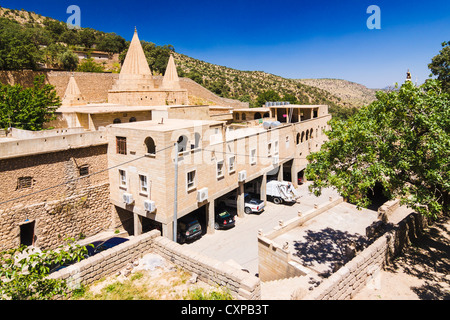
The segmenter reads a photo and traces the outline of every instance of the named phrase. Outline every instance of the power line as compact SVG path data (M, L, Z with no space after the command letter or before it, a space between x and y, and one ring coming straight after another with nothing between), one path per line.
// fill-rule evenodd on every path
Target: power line
M37 194L59 187L96 175L124 165L138 160L146 157L148 155L144 155L133 159L101 170L90 174L69 180L60 184L54 185L47 188L43 189L24 195L8 200L0 202L0 206L1 205L28 197ZM210 152L219 153L230 155L247 157L251 154L240 154L236 153L213 150L200 148L199 150ZM284 158L279 158L279 161L296 159L299 160L305 160L307 157L286 157ZM257 158L273 159L273 156L253 155ZM173 147L173 145L166 147L155 152L155 154L166 150ZM222 144L228 143L225 140Z
M0 201L0 205L1 205L14 201L34 195L40 193L59 187L93 176L110 170L121 166L138 160L146 157L146 155L144 155L133 159L101 170L87 175L72 179L60 184L55 185L24 195L8 200L1 202ZM155 152L156 153L161 152L168 149L173 147L174 146L169 146L167 147L162 149Z

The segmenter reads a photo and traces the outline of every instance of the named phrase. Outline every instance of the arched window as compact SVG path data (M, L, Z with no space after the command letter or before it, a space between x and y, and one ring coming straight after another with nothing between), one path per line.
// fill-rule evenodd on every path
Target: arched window
M134 117L131 117L129 120L129 122L135 122L138 120Z
M269 118L269 113L267 112L265 113L264 113L263 117L265 118Z
M178 152L182 152L187 151L187 147L188 139L185 135L183 135L179 137L177 141L178 145Z
M115 118L113 121L113 124L117 124L121 123L121 120L119 118Z
M254 115L254 119L257 120L255 119L260 119L262 117L260 113L258 112L257 111Z
M313 130L311 127L310 132L310 137L312 140L313 136Z
M300 133L297 133L296 140L296 144L299 144L300 142L300 137L301 137Z
M239 113L235 113L235 119L238 120L239 120Z
M300 139L301 143L304 141L305 137L305 132L303 131L301 135L301 141Z
M308 141L309 137L309 130L306 130L306 139L304 140Z
M146 146L148 155L149 154L156 154L156 146L154 141L151 137L147 137L144 142Z
M242 120L246 120L246 114L244 113L242 113Z

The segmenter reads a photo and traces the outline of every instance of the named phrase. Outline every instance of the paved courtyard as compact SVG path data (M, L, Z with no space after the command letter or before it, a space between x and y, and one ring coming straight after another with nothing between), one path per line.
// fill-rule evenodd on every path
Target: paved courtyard
M231 260L236 262L252 274L258 274L258 247L257 240L258 230L262 230L263 233L267 233L277 226L280 220L287 221L297 216L299 210L305 212L313 208L315 204L320 204L325 202L329 202L329 196L338 197L337 192L331 189L325 189L320 197L316 197L308 191L308 183L302 185L297 189L301 195L299 202L292 205L283 204L278 206L268 200L265 210L260 214L249 214L242 218L236 217L236 224L233 228L222 230L215 230L214 234L206 234L200 239L191 243L183 244L200 253L224 262Z

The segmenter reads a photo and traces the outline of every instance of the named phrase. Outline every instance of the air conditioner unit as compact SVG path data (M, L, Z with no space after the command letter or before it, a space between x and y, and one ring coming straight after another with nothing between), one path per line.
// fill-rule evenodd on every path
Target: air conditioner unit
M155 201L151 200L146 200L145 199L144 204L145 211L152 212L154 212L156 210L156 206Z
M124 193L122 199L123 197L123 201L127 204L132 204L134 202L133 195L129 193Z
M247 178L247 174L246 170L241 170L243 171L239 171L238 176L238 181L241 182L246 180Z
M278 156L273 156L272 161L273 159L273 164L276 165L279 163L279 156L277 155Z
M197 200L198 202L202 202L208 199L208 188L203 188L197 191Z

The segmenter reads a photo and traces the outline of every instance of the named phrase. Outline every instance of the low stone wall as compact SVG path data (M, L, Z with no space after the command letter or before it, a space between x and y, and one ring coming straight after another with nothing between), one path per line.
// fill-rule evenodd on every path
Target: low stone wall
M147 253L153 252L158 254L182 268L190 272L197 274L200 280L213 285L225 286L236 299L249 300L259 300L261 295L260 282L258 278L232 266L214 259L207 257L178 244L162 236L159 231L154 230L135 237L124 243L61 270L50 275L52 279L65 279L70 288L77 288L80 284L88 285L104 277L115 273L124 268L130 261L141 257Z
M218 285L226 287L235 298L245 300L259 300L261 296L260 280L257 277L223 262L205 256L178 244L164 237L156 237L153 242L153 247L157 253L161 254L162 256L188 271L197 274L200 280L213 285Z
M363 288L367 285L368 281L374 280L380 270L394 258L399 255L406 246L409 245L410 241L417 238L428 224L425 217L416 213L412 213L402 220L389 231L384 234L376 240L367 248L332 275L321 283L313 292L303 298L301 289L293 295L293 299L310 300L346 300L350 299Z
M259 278L260 276L261 281L269 281L292 277L306 275L309 271L305 268L294 262L291 251L287 248L283 248L282 245L276 243L273 239L291 230L300 226L309 220L343 202L342 196L334 199L330 199L330 202L318 206L305 212L299 212L299 216L285 222L281 221L272 231L264 235L259 233L258 238Z
M159 231L155 230L133 238L128 241L118 245L110 249L104 251L70 266L50 274L49 278L66 280L69 288L73 289L77 288L81 285L88 285L104 277L115 273L122 269L131 261L142 256L151 251L153 240L159 236Z

